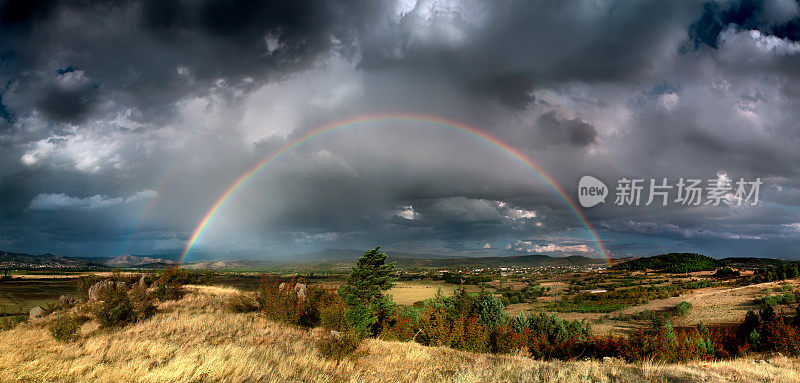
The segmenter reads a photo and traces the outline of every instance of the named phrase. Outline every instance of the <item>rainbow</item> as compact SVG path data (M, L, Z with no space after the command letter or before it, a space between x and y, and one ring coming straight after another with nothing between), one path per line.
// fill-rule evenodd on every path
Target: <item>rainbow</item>
M216 201L203 217L194 230L179 259L179 263L183 263L187 256L208 228L210 223L230 199L233 194L267 166L290 151L317 137L351 127L362 126L366 124L382 122L401 122L419 124L425 124L449 129L468 134L504 151L540 176L545 182L569 207L574 214L586 228L599 251L610 266L610 260L607 250L598 236L594 227L582 211L555 180L533 160L501 140L473 127L455 121L429 116L413 114L379 114L354 118L322 126L312 130L297 138L273 153L254 166L235 180Z

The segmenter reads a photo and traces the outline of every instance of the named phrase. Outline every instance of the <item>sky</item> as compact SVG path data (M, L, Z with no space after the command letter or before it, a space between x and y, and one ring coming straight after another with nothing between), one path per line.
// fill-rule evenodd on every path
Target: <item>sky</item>
M646 256L669 252L697 252L715 257L744 256L800 259L800 5L797 0L735 1L385 1L177 1L9 0L0 3L0 250L73 256L115 256L123 254L177 254L185 249L202 219L234 182L256 165L323 126L379 114L414 115L461 124L503 144L544 171L540 175L504 149L462 131L423 121L381 120L343 128L306 140L271 162L231 195L198 239L187 259L212 258L272 259L329 248L364 249L379 245L396 252L469 256L537 254L600 257ZM702 186L729 180L733 185L719 203L694 206L675 202L679 179L702 179ZM609 192L604 204L578 209L596 231L597 242L565 200L578 201L578 181L587 174L600 180ZM640 206L614 203L622 180L642 179L645 186ZM651 180L666 180L673 187L665 207L657 201L645 207ZM734 196L737 180L761 181L757 203Z

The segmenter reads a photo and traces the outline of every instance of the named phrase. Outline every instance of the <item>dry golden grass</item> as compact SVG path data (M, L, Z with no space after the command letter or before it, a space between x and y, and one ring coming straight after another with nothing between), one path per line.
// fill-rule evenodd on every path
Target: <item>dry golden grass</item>
M509 382L536 381L551 382L728 381L758 382L769 381L800 381L800 360L778 356L760 364L748 359L708 363L702 362L683 365L633 364L617 361L579 361L551 362L534 360L522 355L501 356L471 353L407 343L370 340L364 343L356 359L346 359L339 363L322 358L314 346L322 331L309 331L270 322L255 314L229 314L223 310L224 297L237 291L218 287L193 287L194 291L179 302L167 302L159 306L159 313L147 321L119 329L101 330L94 321L82 325L80 339L69 344L58 343L50 337L45 325L53 318L47 318L20 325L12 330L0 333L0 381L89 381L112 382L195 382L208 381L241 382L259 381L274 382L297 381L330 382L431 382L444 381L467 382Z
M439 281L415 280L413 281L399 281L395 283L394 287L387 291L387 294L392 296L393 300L400 305L411 305L419 301L434 297L437 292L440 288L445 296L451 296L458 285ZM474 292L479 290L478 286L470 285L465 286L467 291Z

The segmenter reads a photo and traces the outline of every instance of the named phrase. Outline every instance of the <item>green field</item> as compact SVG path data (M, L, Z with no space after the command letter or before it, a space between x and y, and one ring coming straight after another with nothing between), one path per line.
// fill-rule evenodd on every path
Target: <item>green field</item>
M21 313L25 313L33 307L38 306L46 307L46 305L56 303L61 295L76 297L77 278L32 278L16 279L0 281L0 316L11 315Z

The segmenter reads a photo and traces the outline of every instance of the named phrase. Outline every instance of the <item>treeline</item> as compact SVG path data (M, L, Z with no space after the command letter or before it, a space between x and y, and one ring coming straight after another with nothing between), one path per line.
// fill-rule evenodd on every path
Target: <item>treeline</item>
M750 284L770 282L796 278L796 277L800 276L800 262L794 262L781 265L772 266L762 269L756 270L752 276L743 281L743 283Z
M673 273L684 273L702 271L715 270L719 263L714 259L701 254L691 253L669 253L654 256L636 259L612 266L613 270L637 271L650 270L654 270Z
M459 285L461 284L468 285L478 285L482 283L488 283L497 278L498 274L494 273L486 273L472 274L462 273L446 272L440 275L432 276L432 280L442 280L448 283Z

